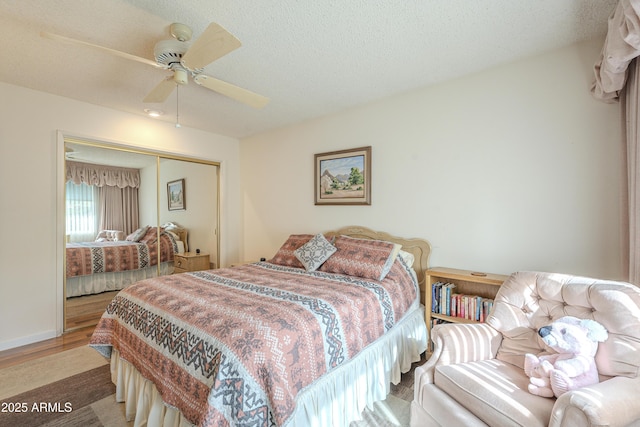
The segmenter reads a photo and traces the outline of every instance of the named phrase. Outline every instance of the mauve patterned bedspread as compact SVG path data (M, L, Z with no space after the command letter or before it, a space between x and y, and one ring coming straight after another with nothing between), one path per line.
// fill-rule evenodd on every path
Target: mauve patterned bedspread
M412 271L398 260L382 282L322 272L312 272L266 263L259 263L230 268L167 276L141 281L120 292L106 310L91 339L91 344L108 358L112 346L144 376L154 382L166 403L179 409L188 420L199 426L243 425L248 426L280 426L286 423L294 411L296 395L325 373L349 360L395 325L407 311L417 304L419 290Z
M126 241L104 242L92 242L70 243L66 244L66 277L82 276L97 273L126 271L145 268L157 264L158 252L157 240L151 243ZM173 237L165 233L161 233L160 238L161 242L160 249L161 262L172 261L174 253L178 250L177 245Z

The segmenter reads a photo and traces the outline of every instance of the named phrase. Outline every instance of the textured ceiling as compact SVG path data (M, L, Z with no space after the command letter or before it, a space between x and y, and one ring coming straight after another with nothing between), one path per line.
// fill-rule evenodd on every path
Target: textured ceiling
M241 40L243 46L206 67L205 73L266 96L272 101L263 109L256 110L191 83L180 90L180 122L184 125L234 137L242 137L328 114L443 81L595 37L604 37L607 19L616 4L616 0L305 0L270 0L242 1L220 0L2 0L0 4L0 81L136 114L143 114L143 98L169 72L88 48L64 44L40 37L40 31L47 31L152 59L155 42L169 37L168 26L175 21L193 27L195 39L212 21L220 24ZM161 107L167 113L161 120L175 121L176 101L175 92Z

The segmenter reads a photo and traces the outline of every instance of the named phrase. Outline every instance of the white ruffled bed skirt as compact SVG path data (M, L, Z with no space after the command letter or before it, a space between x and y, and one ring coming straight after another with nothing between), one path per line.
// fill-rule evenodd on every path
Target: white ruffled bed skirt
M428 337L424 317L424 307L418 306L381 339L369 346L353 359L321 378L298 395L296 409L287 426L304 427L349 426L350 422L360 419L365 407L371 408L374 402L385 399L389 392L391 383L398 384L401 379L401 374L410 370L412 363L420 360L420 355L426 350ZM119 352L113 348L111 359L111 377L116 386L116 401L125 403L127 421L134 421L134 426L165 427L175 427L192 426L177 409L165 405L153 383L145 378L129 363L119 357Z
M114 291L123 289L129 285L138 281L157 276L157 266L152 266L137 270L130 270L121 272L99 273L83 276L78 276L66 278L66 298L72 297L96 294L109 291ZM161 263L160 268L160 275L167 275L173 272L173 261Z

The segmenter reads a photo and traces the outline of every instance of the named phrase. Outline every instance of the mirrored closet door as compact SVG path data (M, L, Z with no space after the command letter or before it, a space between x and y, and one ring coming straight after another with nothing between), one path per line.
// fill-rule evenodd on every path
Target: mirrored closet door
M139 280L174 273L175 261L196 251L209 260L208 267L213 268L219 264L218 214L219 210L219 164L212 162L181 158L94 142L65 138L65 179L63 199L65 208L64 303L64 329L69 330L96 324L105 308L118 291Z

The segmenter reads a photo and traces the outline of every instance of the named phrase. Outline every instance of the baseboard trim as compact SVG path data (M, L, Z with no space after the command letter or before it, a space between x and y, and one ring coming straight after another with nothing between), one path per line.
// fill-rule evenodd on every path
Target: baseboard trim
M57 336L56 330L50 330L44 332L19 338L12 340L0 342L0 351L8 350L14 348L53 338Z

